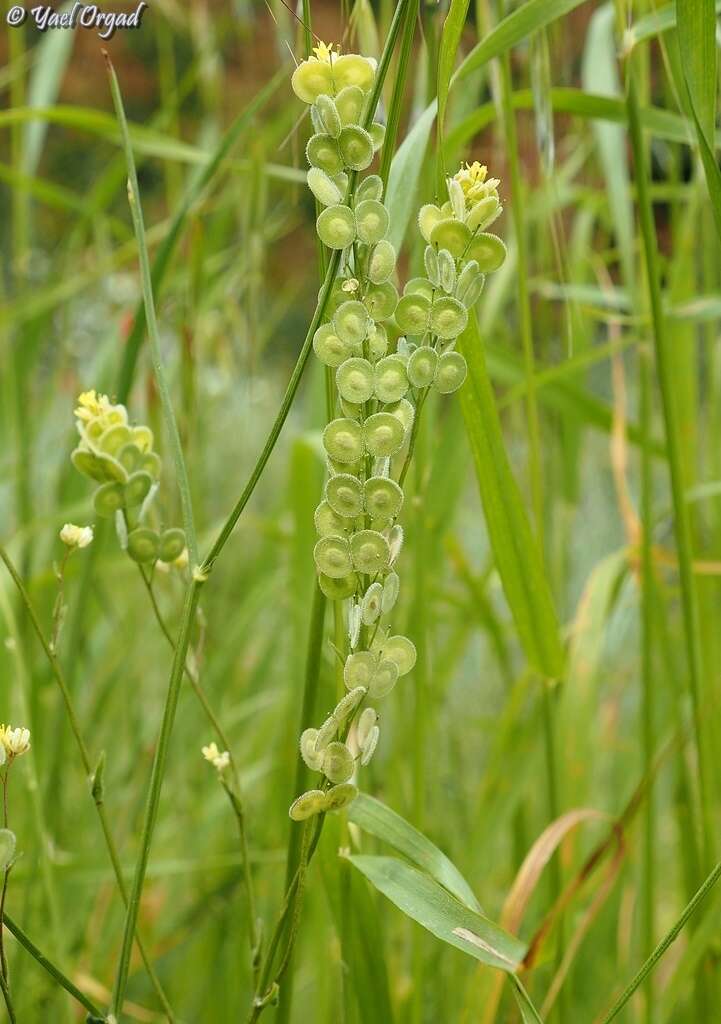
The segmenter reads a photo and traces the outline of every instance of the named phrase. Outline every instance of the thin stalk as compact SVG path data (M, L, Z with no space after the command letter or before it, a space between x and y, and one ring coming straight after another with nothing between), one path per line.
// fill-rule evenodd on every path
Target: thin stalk
M387 186L392 160L395 153L395 147L402 109L408 71L414 38L415 24L419 14L420 0L412 0L407 7L403 27L397 69L387 119L386 129L378 173L383 182L384 190Z
M0 987L6 1007L10 1024L16 1024L17 1019L14 1008L7 980L2 972L0 972Z
M237 821L243 864L243 871L248 909L248 920L249 938L251 950L251 966L255 977L259 969L261 934L259 930L255 896L250 863L244 808L239 795L223 781L223 786L229 799Z

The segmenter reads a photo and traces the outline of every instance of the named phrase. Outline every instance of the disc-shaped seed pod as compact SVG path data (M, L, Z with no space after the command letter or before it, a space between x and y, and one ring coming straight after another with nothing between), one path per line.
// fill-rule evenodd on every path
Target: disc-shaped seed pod
M121 480L127 479L127 474L123 466L111 457L94 453L84 448L78 447L71 453L71 460L75 468L84 475L96 481Z
M339 418L330 422L325 428L323 434L323 443L326 451L331 458L341 463L349 464L357 461L363 455L363 446L364 430L357 421L349 418Z
M371 415L365 422L363 426L363 438L367 452L376 457L392 456L402 448L405 437L405 430L400 420L390 413L382 412Z
M483 291L485 280L485 276L481 273L478 270L473 277L466 280L461 289L460 282L456 288L456 296L468 310L475 304ZM473 260L472 263L477 267L477 261Z
M348 125L342 129L338 141L339 149L344 165L356 171L364 169L369 166L373 158L373 144L370 134L359 125Z
M307 180L308 186L311 191L320 204L325 207L342 204L343 199L343 195L338 187L327 173L323 170L317 167L311 167L307 173Z
M438 286L440 282L439 271L438 257L436 249L429 244L425 249L424 254L424 264L428 280L435 286Z
M318 577L319 586L323 594L330 600L344 600L353 596L358 586L358 577L354 574L338 579L333 579L322 573Z
M465 195L459 182L453 178L447 178L447 188L450 202L454 217L461 222L465 221L466 211L466 206Z
M489 233L482 233L475 236L468 250L468 257L477 260L480 270L484 273L490 273L498 270L505 260L507 252L505 244L499 236Z
M428 327L431 308L431 301L423 294L406 294L400 300L395 311L395 319L402 331L408 335L417 336L423 335Z
M123 485L118 482L114 481L101 485L95 492L93 499L94 508L96 513L102 517L107 518L113 518L118 510L123 508L125 500Z
M408 362L407 371L409 381L415 388L424 388L431 385L435 377L439 359L437 352L429 346L419 346L411 355Z
M380 324L374 324L369 333L368 340L368 354L370 359L375 362L380 359L386 354L388 347L388 337L387 332L384 326Z
M323 753L315 750L315 745L318 733L318 730L314 728L307 728L301 735L299 743L300 754L307 767L312 771L320 771L322 766L323 757Z
M336 372L336 385L341 396L345 399L356 404L364 403L372 396L374 388L374 368L368 360L356 357L347 360L339 366Z
M366 306L358 300L351 299L340 304L334 314L333 325L338 336L348 344L354 346L359 346L367 336L370 325L368 312Z
M402 635L396 635L386 639L382 648L382 660L390 660L397 665L400 676L404 676L412 670L416 662L417 654L415 646L410 639Z
M336 706L333 712L333 716L342 728L347 719L353 714L366 695L367 689L362 686L358 686L347 692L341 699Z
M351 778L354 768L354 759L348 747L343 743L336 741L329 744L324 753L322 768L323 774L332 782L336 784L347 782Z
M462 354L452 351L441 355L434 384L437 390L443 394L450 394L459 389L465 381L467 373L467 363Z
M136 470L141 468L141 463L144 457L137 445L130 442L120 448L116 457L128 474L130 474Z
M431 242L431 233L433 229L444 217L443 213L439 207L433 204L426 204L421 207L418 217L418 223L420 231L423 237L427 242Z
M415 415L415 410L412 404L406 399L402 399L393 405L386 408L385 412L390 414L399 420L403 426L404 432L408 433L412 427Z
M366 707L360 715L356 724L356 741L361 750L366 742L370 733L377 723L378 717L376 710L371 707Z
M349 474L339 474L329 479L326 485L325 497L332 510L342 517L351 518L358 516L363 511L363 486L357 478Z
M323 500L317 507L314 514L314 521L316 530L320 536L342 536L346 525L347 525L343 518L333 510L327 500Z
M374 122L370 125L369 133L371 137L374 152L377 152L382 146L385 139L386 129L384 124L380 122Z
M318 110L315 104L310 105L310 118L314 133L325 133L325 128Z
M456 281L456 270L455 261L447 249L441 249L438 253L438 260L440 283L442 290L450 295L454 292Z
M378 361L374 368L375 386L375 393L379 400L385 403L394 403L404 397L408 390L409 384L406 366L403 360L396 355L389 355Z
M338 188L342 196L345 196L348 190L349 179L347 174L344 170L332 175L332 180Z
M388 280L381 284L372 284L367 287L363 301L371 316L375 320L384 320L393 315L398 302L398 292L394 285Z
M388 280L394 272L396 264L396 250L388 240L383 238L376 243L371 252L368 264L367 275L370 281L375 284L381 284Z
M497 219L502 210L499 200L494 195L489 195L475 204L469 212L466 219L466 224L471 232L482 231Z
M324 208L319 215L316 222L317 233L323 243L331 249L341 250L352 244L355 238L355 220L352 210L344 204L338 204Z
M399 523L392 527L388 534L388 539L390 551L390 565L394 564L401 552L404 540L404 533L403 528Z
M336 90L337 91L350 85L358 86L365 94L372 88L376 71L376 62L359 54L343 54L334 59L332 65L332 72Z
M373 624L378 618L381 612L381 604L383 588L381 584L376 581L369 586L361 601L361 618L362 624L368 626Z
M370 200L381 201L383 197L383 182L379 175L375 174L368 174L357 186L355 192L355 200L356 206L363 201Z
M429 280L424 277L414 277L409 280L404 287L403 292L404 296L409 295L423 295L431 302L435 293L435 289Z
M132 434L131 430L127 425L121 424L117 424L107 428L100 436L97 442L98 448L107 455L115 456L122 447L131 442L132 438Z
M443 339L452 339L461 334L467 325L468 319L468 314L464 305L452 296L446 295L436 299L433 303L430 315L430 330Z
M126 507L134 507L142 503L152 487L153 480L149 473L140 470L130 475L127 482L124 486L124 497Z
M340 408L343 416L353 419L359 420L361 417L364 405L348 401L342 397L340 399ZM348 467L344 467L340 472L354 472L354 470L348 470Z
M139 527L128 533L127 546L127 554L135 561L139 563L148 563L156 560L158 556L159 544L159 535L153 530L146 527Z
M139 464L138 469L148 473L157 481L162 467L162 461L156 452L148 451L143 453Z
M368 651L362 651L348 655L346 659L343 672L345 685L348 690L352 690L358 687L363 687L367 689L374 674L378 659L376 654Z
M365 507L369 514L375 518L391 519L396 517L400 512L403 502L403 492L400 486L394 481L386 477L373 476L366 481L363 488Z
M309 164L322 170L332 176L342 171L343 163L338 146L337 141L325 133L317 133L310 138L306 147L306 157Z
M400 674L398 666L395 661L390 658L386 657L385 652L377 667L369 687L369 696L373 699L381 699L389 694L395 686Z
M361 757L360 762L362 767L367 766L372 758L378 743L380 730L376 724L371 730L361 750Z
M350 355L352 351L352 345L339 337L333 324L327 323L322 325L316 330L313 340L313 348L320 361L327 366L335 368L341 365Z
M316 60L304 60L294 71L291 80L292 88L298 98L308 104L312 104L321 94L331 94L334 90L334 79L330 63Z
M367 199L355 205L356 227L357 238L369 245L374 245L384 238L389 226L389 214L386 208L381 202L371 199Z
M341 127L341 120L333 98L330 95L322 94L317 97L315 104L316 108L325 131L335 139L340 135Z
M338 460L326 457L326 466L330 476L342 473L349 473L356 476L359 476L363 467L363 458L361 457L353 462L345 463Z
M292 820L299 822L307 819L325 810L326 795L322 790L314 789L304 793L294 801L289 810L289 815Z
M364 101L364 94L362 89L355 85L348 85L341 89L335 96L335 104L342 126L359 123L362 116Z
M398 574L394 572L390 572L386 577L383 585L382 606L382 614L388 614L394 607L398 597L400 586L400 580Z
M381 533L370 530L361 530L350 537L350 552L354 567L359 572L371 575L382 571L389 565L390 553L388 542Z
M326 812L338 811L347 807L355 800L358 795L358 789L353 783L343 783L331 787L325 794L323 809Z
M345 537L329 535L320 538L314 547L314 558L318 571L333 579L340 579L352 574L353 566L350 554L348 541Z
M448 218L438 222L432 229L430 240L432 244L438 247L447 249L453 257L459 258L466 254L471 238L471 234L467 227L460 221L454 218Z
M174 561L181 555L185 548L186 544L186 539L184 531L178 528L171 528L164 531L160 536L158 551L158 558L165 563L169 563Z
M320 752L324 751L337 734L339 726L333 715L329 715L325 720L317 732L314 748L316 752Z

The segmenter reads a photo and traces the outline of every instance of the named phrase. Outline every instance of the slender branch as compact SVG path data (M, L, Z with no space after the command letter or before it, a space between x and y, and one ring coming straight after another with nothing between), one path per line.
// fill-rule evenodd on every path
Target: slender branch
M0 971L0 987L6 1007L10 1024L16 1024L16 1017L8 983L3 973Z

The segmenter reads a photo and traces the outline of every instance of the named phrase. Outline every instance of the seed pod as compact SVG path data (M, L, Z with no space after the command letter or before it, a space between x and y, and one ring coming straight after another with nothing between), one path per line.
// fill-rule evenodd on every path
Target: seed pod
M468 250L468 257L477 260L480 270L484 273L490 273L498 270L505 260L507 253L506 244L497 236L490 233L482 233L475 236Z
M172 562L180 556L184 550L186 545L186 539L184 531L178 528L172 528L164 531L160 537L158 552L158 558L162 561L168 563Z
M396 308L399 296L396 288L389 280L381 284L372 284L368 286L363 300L373 320L384 320L392 316Z
M354 574L338 579L333 579L322 573L318 577L318 583L323 594L330 600L343 600L353 596L358 586L358 577Z
M383 195L383 182L379 175L375 174L369 174L358 183L355 192L355 202L356 206L362 202L367 200L382 201Z
M458 221L463 222L466 216L466 205L465 196L461 184L453 178L447 178L447 187L450 201L454 216Z
M380 360L374 367L375 393L379 400L385 403L393 403L398 401L406 395L409 385L405 362L396 355L389 355Z
M346 400L356 404L364 403L373 395L374 387L374 369L371 363L363 358L350 358L340 365L336 372L336 385L341 396Z
M448 249L441 249L438 253L438 260L440 280L440 284L443 290L448 294L452 294L454 290L456 282L456 269L455 262Z
M329 744L324 753L322 768L324 775L332 782L337 784L347 782L352 776L354 769L354 759L348 747L343 743L335 741Z
M363 438L367 431L355 420L348 418L339 418L328 423L323 432L323 443L326 451L331 458L341 463L354 463L363 455ZM368 420L365 425L367 429Z
M467 366L465 358L458 352L452 351L441 355L434 385L441 394L449 394L459 389L464 382L467 374Z
M327 207L342 204L343 196L339 188L325 171L317 167L311 167L307 173L307 182L308 186L315 197L322 206Z
M396 263L396 251L392 244L387 240L383 238L377 242L372 251L368 264L367 275L370 281L375 284L381 284L389 279L394 271Z
M346 524L341 516L333 510L328 502L324 500L317 507L314 514L314 521L316 530L320 536L337 535L343 535Z
M306 157L309 164L322 170L332 176L342 171L343 164L337 142L331 136L324 133L317 133L309 139L306 149Z
M385 411L398 419L401 423L406 433L410 431L412 427L415 415L415 411L413 405L406 399L403 399L391 406L388 406Z
M134 507L142 503L152 486L153 480L150 474L141 470L132 474L128 479L124 487L124 502L127 507Z
M383 325L378 324L374 324L369 332L368 341L368 352L369 358L373 361L380 359L384 356L388 348L388 338L387 333Z
M340 579L351 574L353 567L350 555L348 541L345 537L329 535L320 538L314 547L314 558L318 571L334 579Z
M432 246L428 245L425 249L424 254L424 264L426 271L427 277L434 286L438 286L440 282L439 273L438 257L436 249Z
M338 138L341 130L341 120L335 103L329 94L321 94L316 100L316 108L325 131L334 138Z
M413 277L406 284L403 291L404 296L409 295L423 295L431 302L435 293L435 289L428 279L424 277Z
M408 380L415 388L424 388L433 383L439 361L437 352L429 346L420 346L410 356L407 367Z
M144 563L155 561L158 556L159 536L154 530L144 527L139 527L128 533L127 553L133 560L139 563Z
M328 323L320 326L314 334L313 347L317 356L324 365L331 367L337 367L351 355L352 347L349 343L338 336L333 324Z
M475 305L483 290L485 280L485 276L478 271L474 277L470 278L463 286L462 291L458 284L456 288L456 296L464 305L468 309ZM474 260L471 262L477 266L477 262Z
M356 649L360 640L361 624L360 604L352 601L349 608L348 619L348 632L351 651Z
M467 327L468 315L465 306L449 294L436 299L431 307L430 320L430 330L444 340L455 338Z
M299 745L301 757L308 768L313 771L320 771L322 766L323 756L322 752L316 751L315 746L318 730L313 728L307 728L301 735Z
M389 694L394 687L399 677L399 668L395 661L387 657L384 652L382 659L379 663L374 674L369 687L369 696L373 699L381 699Z
M355 220L352 210L348 206L341 204L325 207L318 217L316 223L317 232L322 242L331 249L343 249L352 244L355 238Z
M474 205L467 216L466 223L470 231L474 232L478 230L482 231L497 219L502 212L502 208L497 198L493 195L489 195Z
M342 473L348 473L352 475L359 476L363 467L363 459L362 457L350 463L344 463L326 456L326 466L329 476L333 476ZM351 405L351 409L357 408Z
M374 476L366 481L363 488L365 505L368 512L372 517L390 519L394 518L399 514L403 501L403 492L400 486L394 481L386 477Z
M369 688L378 660L377 655L368 651L362 651L348 655L346 659L343 673L345 686L349 691L359 687Z
M315 104L310 105L310 118L314 133L325 133L325 128L318 110Z
M364 304L358 300L352 299L342 303L336 311L333 320L335 330L339 337L349 345L358 346L366 339L370 325L368 312Z
M332 510L342 517L351 518L359 515L363 509L363 487L357 478L349 474L338 474L330 479L326 484L325 497Z
M344 279L340 278L336 278L333 283L326 305L325 313L328 318L332 318L340 305L349 298L343 289ZM318 301L320 302L322 297L323 287L318 291Z
M433 204L426 204L420 208L418 219L418 223L420 231L423 237L427 242L431 242L431 233L433 229L444 217L443 213L439 207Z
M431 303L426 296L419 294L406 294L399 302L395 311L395 318L401 330L408 335L417 336L423 335L428 327L431 307Z
M390 550L390 561L391 565L396 561L402 549L404 538L404 533L403 528L400 524L396 524L389 532L388 539Z
M405 430L400 420L395 416L386 412L370 415L363 425L363 438L367 452L376 457L392 456L402 448L405 437Z
M355 85L349 85L340 90L335 97L335 105L342 125L356 124L360 122L362 114L364 101L364 95L362 89Z
M374 152L377 152L383 145L385 139L386 129L385 125L380 122L373 122L370 127L369 132L372 142Z
M117 482L109 482L100 486L96 491L93 498L93 504L96 513L105 518L113 518L118 510L124 508L124 493L123 486Z
M343 170L331 176L332 180L338 188L342 196L346 195L348 189L349 179L348 175Z
M358 686L349 691L343 696L334 709L333 716L340 725L342 727L350 715L353 714L366 695L367 689L362 686Z
M331 94L334 90L334 76L332 72L330 63L314 60L305 60L294 71L291 80L292 88L298 98L308 104L312 104L322 94Z
M360 572L371 575L380 572L388 566L390 558L390 554L388 542L382 534L376 531L368 530L361 530L350 537L350 552L354 567Z
M359 125L348 125L342 129L338 141L339 149L344 165L354 170L362 170L369 166L373 158L373 144L370 134Z
M361 418L363 410L363 405L348 401L342 397L340 399L340 408L343 415L345 417L357 420ZM336 470L339 472L349 472L356 473L355 469L350 469L347 465Z
M400 580L398 574L392 571L387 575L383 585L382 605L381 606L383 614L388 614L394 607L398 597L400 586Z
M326 794L322 790L314 789L304 793L294 801L289 810L289 815L292 820L300 822L317 814L325 809Z
M435 225L431 233L431 243L437 247L447 249L453 257L459 258L466 254L471 238L471 234L467 227L460 221L453 218L449 218L440 221Z
M363 767L367 766L372 758L378 743L380 730L377 724L371 730L361 750L361 758L360 762Z
M97 447L106 454L114 457L120 449L131 441L132 437L132 433L129 427L123 424L116 424L105 429L97 441Z
M392 661L397 665L399 676L404 676L412 670L416 662L417 654L415 646L409 638L401 635L396 635L385 640L382 649L382 659Z
M382 585L378 582L373 582L364 595L361 601L361 618L362 624L368 626L373 624L377 620L381 613L381 605L383 589Z
M314 749L316 753L322 753L333 740L337 733L339 726L333 715L329 715L325 720L317 732Z
M366 244L373 245L383 239L389 227L389 215L387 209L381 202L371 199L367 199L355 204L355 209L357 237Z
M162 461L157 453L150 451L142 453L138 469L148 473L157 481L162 468Z
M99 457L94 453L84 448L78 447L71 454L71 461L74 467L82 474L96 481L105 481L109 479L103 464L105 457ZM120 468L124 471L122 465Z
M465 263L457 279L455 290L456 297L463 302L463 295L469 286L480 274L479 266L477 261L473 259L469 259Z
M330 788L325 795L323 810L327 812L337 811L346 808L355 800L358 795L358 788L354 785L350 783L343 783Z
M116 456L117 460L129 475L136 470L141 468L141 463L144 457L139 448L134 443L130 442L121 447Z
M334 58L332 66L332 72L335 85L337 91L350 85L358 86L365 94L371 89L375 78L376 68L376 62L359 54L344 54Z

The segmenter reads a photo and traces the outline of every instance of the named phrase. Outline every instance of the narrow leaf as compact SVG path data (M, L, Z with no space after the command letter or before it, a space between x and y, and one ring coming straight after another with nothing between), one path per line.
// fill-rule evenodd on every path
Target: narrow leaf
M400 146L392 162L386 194L386 203L390 216L390 227L387 237L397 250L400 250L415 204L415 197L432 124L436 115L437 106L435 99L422 113Z

